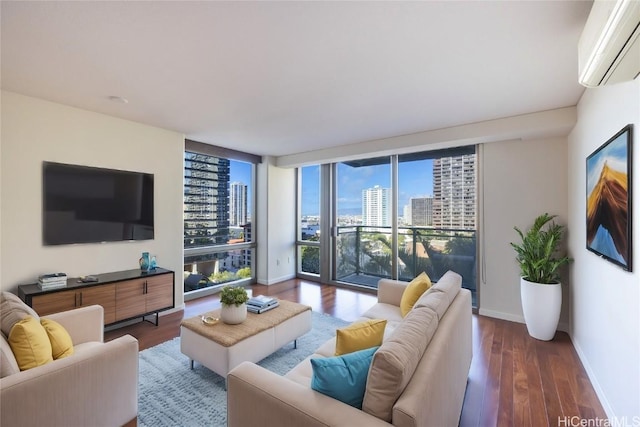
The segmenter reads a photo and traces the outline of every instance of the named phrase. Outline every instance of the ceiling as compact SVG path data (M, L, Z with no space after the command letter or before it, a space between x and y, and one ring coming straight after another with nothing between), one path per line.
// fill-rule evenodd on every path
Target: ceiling
M187 138L261 155L281 156L576 105L584 90L577 82L577 43L592 3L587 1L566 1L294 2L211 2L149 1L61 2L1 1L1 81L3 89L184 133ZM125 97L129 103L112 102L110 96Z

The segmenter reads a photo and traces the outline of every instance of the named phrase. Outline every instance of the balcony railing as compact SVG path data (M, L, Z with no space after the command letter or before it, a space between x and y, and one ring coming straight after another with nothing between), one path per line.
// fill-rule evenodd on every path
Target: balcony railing
M476 234L475 230L422 227L400 227L398 231L398 279L409 281L424 270L433 281L437 281L446 271L453 270L463 277L462 286L472 291L474 303L476 299ZM377 287L377 281L381 278L392 278L392 227L350 226L342 226L338 228L336 247L337 273L336 280L371 287Z

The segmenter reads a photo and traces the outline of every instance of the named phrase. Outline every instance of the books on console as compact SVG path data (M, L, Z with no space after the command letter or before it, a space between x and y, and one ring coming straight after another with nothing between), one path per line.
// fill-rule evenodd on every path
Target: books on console
M246 303L248 311L254 313L261 313L277 307L279 304L278 299L261 295L250 298Z
M38 285L41 289L45 290L66 287L67 283L67 275L64 273L52 273L48 274L45 274L38 277Z

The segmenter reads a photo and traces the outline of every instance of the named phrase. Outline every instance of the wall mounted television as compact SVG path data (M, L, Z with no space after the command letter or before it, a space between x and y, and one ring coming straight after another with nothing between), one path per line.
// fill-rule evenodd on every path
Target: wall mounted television
M43 245L54 245L139 240L154 239L154 174L49 162L43 162Z

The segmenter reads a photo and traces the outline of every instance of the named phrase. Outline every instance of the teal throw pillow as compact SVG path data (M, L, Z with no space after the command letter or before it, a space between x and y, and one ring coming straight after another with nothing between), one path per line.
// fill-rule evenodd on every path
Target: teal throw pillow
M314 358L310 359L313 371L311 382L311 388L316 391L355 407L361 410L369 368L371 364L373 356L378 346L338 356L323 358Z

